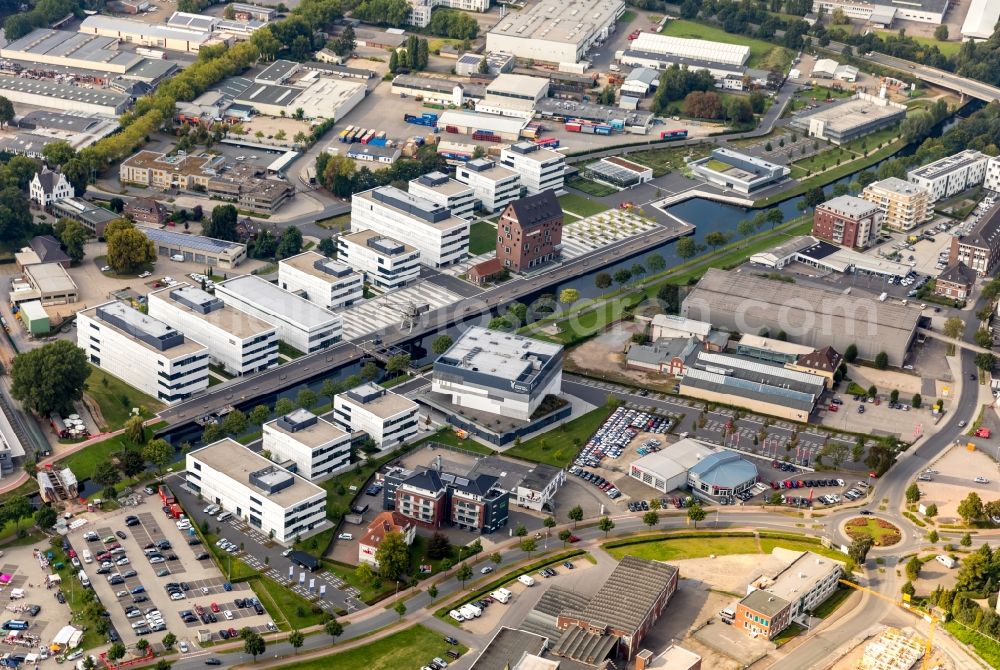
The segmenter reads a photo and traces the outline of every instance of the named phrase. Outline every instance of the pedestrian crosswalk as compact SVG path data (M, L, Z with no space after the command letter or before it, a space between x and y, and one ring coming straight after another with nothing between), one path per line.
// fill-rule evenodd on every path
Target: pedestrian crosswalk
M352 340L393 325L400 325L404 319L404 313L411 305L421 308L425 305L433 310L462 301L462 297L438 285L424 281L364 302L340 312L343 319L343 339Z

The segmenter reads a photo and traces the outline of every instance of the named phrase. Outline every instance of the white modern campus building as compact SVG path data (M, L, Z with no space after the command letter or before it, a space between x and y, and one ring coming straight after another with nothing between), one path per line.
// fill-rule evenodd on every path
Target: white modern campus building
M518 335L474 326L466 331L434 362L432 388L433 392L449 395L451 403L458 406L525 421L529 420L546 395L559 395L561 384L563 350L561 346L543 342Z
M828 16L836 9L841 9L848 18L861 20L879 27L889 27L896 19L934 24L941 24L950 4L950 0L909 0L905 3L892 0L813 0L813 12L819 12L822 8Z
M216 295L225 303L255 316L273 325L276 329L280 340L306 354L327 348L341 339L342 331L342 318L295 294L280 288L255 275L244 275L216 284Z
M271 324L224 303L217 297L198 288L183 284L149 293L148 301L148 315L174 325L206 346L212 363L222 366L227 373L233 375L243 375L266 369L276 364L278 356L278 337L275 328Z
M498 165L492 160L481 158L456 166L456 180L470 186L473 190L475 198L485 212L491 213L502 210L507 204L520 197L521 185L520 175L515 171Z
M262 449L271 454L271 459L277 463L293 462L295 467L289 469L312 482L333 474L339 468L350 463L352 434L304 409L300 409L263 424Z
M348 234L338 237L338 259L364 274L365 278L374 288L385 291L401 288L418 279L420 274L420 252L413 247L370 230Z
M982 184L986 176L989 157L979 151L968 149L951 156L946 157L907 172L908 181L924 188L928 191L928 203L930 204L949 197L975 185Z
M329 310L335 310L355 304L363 299L364 276L345 263L333 260L314 251L307 251L301 254L279 261L278 285L281 289L299 294L311 302Z
M228 437L212 444L190 452L186 456L186 482L189 488L206 500L211 501L276 541L286 545L325 530L330 525L325 512L326 494L324 489L293 474Z
M450 178L446 174L435 171L410 181L408 190L410 194L423 198L439 206L448 209L454 217L466 219L471 218L476 202L474 190L469 186Z
M368 434L381 450L405 442L417 433L417 423L418 405L414 401L372 383L368 383L337 395L334 398L332 419L344 430L351 432L362 431Z
M468 255L470 222L453 216L449 210L425 199L408 193L392 186L384 186L354 195L352 200L351 223L352 232L368 230L399 240L405 240L420 252L420 263L436 269L463 260Z
M188 339L176 329L121 302L113 301L77 313L78 346L85 351L90 362L152 397L167 403L180 401L208 387L209 351L201 343Z
M502 150L500 160L502 165L520 175L521 185L525 188L527 195L535 195L546 190L562 191L564 185L565 155L528 142L520 142Z

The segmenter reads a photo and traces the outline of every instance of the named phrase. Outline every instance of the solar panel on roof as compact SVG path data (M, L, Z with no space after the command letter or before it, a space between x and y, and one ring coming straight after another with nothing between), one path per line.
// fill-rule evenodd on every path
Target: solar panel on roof
M183 246L204 251L217 253L237 248L238 244L232 242L200 236L188 235L171 231L152 228L141 228L151 241Z

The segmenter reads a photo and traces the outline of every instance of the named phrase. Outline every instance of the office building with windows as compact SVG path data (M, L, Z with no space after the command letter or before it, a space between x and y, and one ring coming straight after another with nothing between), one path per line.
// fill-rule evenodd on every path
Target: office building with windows
M418 420L418 406L416 402L373 383L369 383L334 396L332 420L345 431L352 432L362 431L369 435L380 450L396 446L405 442L416 435Z
M488 213L492 213L502 209L509 203L519 197L521 189L521 178L519 173L511 169L498 165L492 160L481 158L469 161L456 167L456 180L473 188L475 198L483 210Z
M412 246L398 241L371 230L365 230L347 235L341 235L338 239L338 260L363 273L366 281L374 288L383 291L401 288L418 279L420 274L420 252Z
M441 207L448 208L453 216L465 219L471 218L476 204L476 197L472 187L450 178L446 174L434 171L409 182L409 193L427 200Z
M278 262L278 286L282 289L295 293L315 304L330 310L337 310L354 304L363 300L363 274L344 262L333 260L314 251L308 251Z
M566 159L563 154L528 142L520 142L501 150L500 164L519 174L521 178L521 184L529 195L535 195L546 190L554 190L558 193L563 190Z
M262 449L271 454L271 459L282 464L291 471L310 481L318 481L334 474L336 470L350 464L351 452L351 433L330 422L318 417L308 410L301 408L263 424Z
M929 207L929 192L923 187L895 177L891 177L870 184L863 189L860 197L875 204L883 212L883 224L895 231L907 231L923 223L933 215L933 209Z

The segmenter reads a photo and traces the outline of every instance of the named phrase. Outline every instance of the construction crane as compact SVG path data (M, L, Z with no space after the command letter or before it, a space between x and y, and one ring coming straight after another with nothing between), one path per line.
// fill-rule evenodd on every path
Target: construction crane
M916 614L925 620L929 625L929 633L925 640L923 657L921 661L920 670L926 670L929 668L933 637L937 624L941 621L938 617L929 612L918 609L910 605L908 601L909 596L904 594L904 600L898 601L873 590L850 581L846 579L838 579L840 583L856 590L864 592L891 603L911 613Z
M429 304L418 304L412 301L404 303L394 302L385 299L378 302L381 307L393 309L400 312L402 315L401 329L406 328L408 333L412 332L413 328L417 323L421 314L428 312L430 308Z

